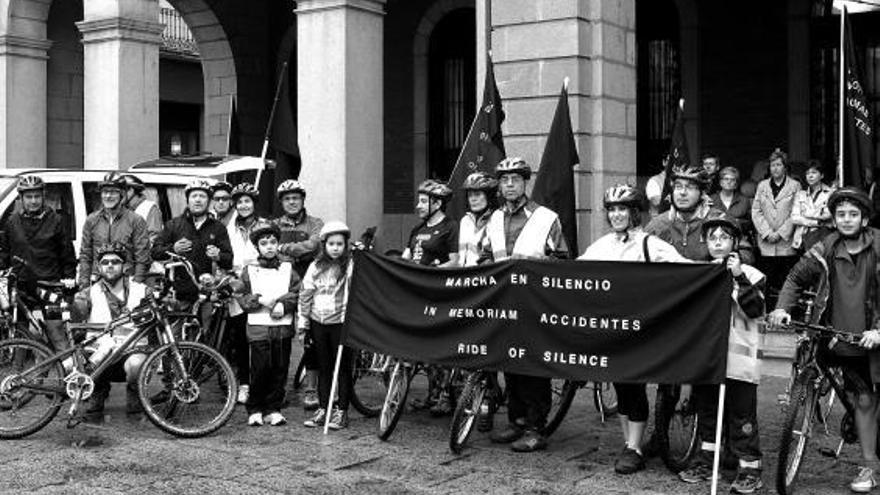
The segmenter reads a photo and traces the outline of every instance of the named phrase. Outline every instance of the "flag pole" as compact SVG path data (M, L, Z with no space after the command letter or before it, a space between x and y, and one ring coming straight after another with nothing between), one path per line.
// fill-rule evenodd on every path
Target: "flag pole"
M711 486L711 495L717 495L717 491L719 476L721 444L726 391L726 385L723 381L719 387L718 407L716 419L716 427L714 443L715 446L713 458L713 466Z
M269 143L273 121L277 106L284 77L287 75L287 71L288 61L284 61L282 66L272 104L266 129L264 141L261 153L261 159L265 160Z
M343 352L343 345L339 344L337 352L337 355L334 368L334 372L332 380L328 403L325 411L324 435L327 435L329 430L329 425L331 417L332 406L337 391L340 366Z
M840 66L839 75L839 131L838 135L839 141L839 157L837 175L838 187L843 187L844 183L844 151L845 145L844 141L845 97L845 27L847 12L845 4L841 4L841 11L839 57Z
M233 122L235 110L235 95L230 93L229 119L228 118L227 133L226 152L228 156L231 148L232 140Z

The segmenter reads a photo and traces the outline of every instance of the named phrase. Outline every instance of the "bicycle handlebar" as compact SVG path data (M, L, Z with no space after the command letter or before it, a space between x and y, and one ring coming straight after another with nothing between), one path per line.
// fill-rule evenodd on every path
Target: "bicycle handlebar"
M831 326L815 324L795 320L791 320L786 324L781 324L776 327L797 332L807 332L815 335L820 334L832 338L833 340L846 342L852 344L858 345L863 335L840 331Z

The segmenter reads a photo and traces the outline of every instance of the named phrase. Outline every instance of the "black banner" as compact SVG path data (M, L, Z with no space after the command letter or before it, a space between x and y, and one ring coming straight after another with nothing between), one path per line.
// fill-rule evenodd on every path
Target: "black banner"
M342 342L350 346L416 361L453 367L508 371L528 375L599 381L667 383L720 383L725 376L732 282L726 270L719 264L657 264L589 261L548 261L514 260L468 268L441 270L366 253L357 253Z
M846 144L840 144L843 150L843 185L869 188L873 180L874 149L873 144L873 122L866 89L862 85L862 78L848 17L845 6L842 11L845 46L844 65L844 124L845 128L843 138Z

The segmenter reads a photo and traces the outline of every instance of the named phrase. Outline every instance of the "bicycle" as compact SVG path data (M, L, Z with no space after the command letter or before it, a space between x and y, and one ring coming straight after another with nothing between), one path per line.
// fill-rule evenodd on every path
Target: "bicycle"
M95 382L112 366L134 353L150 353L140 368L138 379L138 397L148 419L161 430L179 437L192 438L208 435L222 427L231 418L237 394L236 385L231 367L219 353L204 344L177 340L157 298L149 293L137 307L104 325L95 334L96 325L68 325L68 336L72 348L53 354L44 344L26 339L11 339L0 342L0 439L15 439L31 435L46 426L59 412L63 401L70 400L67 425L71 429L81 421L80 407L95 392ZM104 335L110 335L121 326L131 326L134 330L106 356L93 364L89 359L87 348ZM201 385L216 375L225 384L218 393ZM144 342L158 342L158 347L144 347ZM65 369L64 362L70 363L70 371Z
M799 347L803 346L798 372L791 390L791 400L787 409L780 438L779 454L777 463L776 484L777 492L783 495L794 493L797 475L815 424L819 423L829 435L828 414L821 414L821 401L833 391L846 411L840 423L840 438L836 451L820 450L823 455L838 457L844 444L854 443L858 440L854 422L854 408L844 390L844 374L848 371L827 363L819 351L821 345L830 347L838 341L857 345L862 335L840 332L832 327L792 320L781 328L804 333L805 337ZM853 380L861 380L854 376Z
M12 256L13 264L6 269L0 271L0 339L13 338L24 338L40 342L54 350L54 346L49 338L45 324L45 315L53 314L61 319L69 319L68 302L75 291L75 287L68 287L59 282L37 280L31 289L32 297L37 297L39 302L43 304L43 310L31 311L21 294L19 271L27 266L27 262L20 257Z

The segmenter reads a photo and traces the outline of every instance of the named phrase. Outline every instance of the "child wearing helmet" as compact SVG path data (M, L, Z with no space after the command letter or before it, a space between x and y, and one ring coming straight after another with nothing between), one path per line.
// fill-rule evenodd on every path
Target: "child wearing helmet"
M250 237L258 252L257 263L243 267L241 274L241 284L236 291L236 298L247 313L247 337L250 353L250 389L246 404L249 426L261 426L266 421L273 426L285 424L286 420L280 411L284 400L289 367L293 332L293 316L296 310L300 284L300 278L289 262L282 262L278 256L280 233L276 224L261 219L252 228Z
M321 427L329 414L329 428L336 430L348 427L348 409L352 392L351 371L351 350L344 347L340 361L338 399L335 405L330 405L330 393L335 361L341 340L342 326L344 322L350 282L353 267L349 243L350 229L342 221L330 221L324 225L320 232L321 250L317 258L309 265L304 277L298 305L297 327L299 331L311 333L319 368L318 385L320 404L314 415L303 424L307 427Z
M727 359L725 415L723 428L727 433L728 449L738 461L737 475L731 487L732 493L753 493L763 486L761 478L761 457L757 412L757 389L760 378L760 361L758 357L761 339L759 324L764 315L763 289L766 277L759 270L742 262L737 251L737 245L742 236L739 222L725 213L708 218L701 227L713 263L724 264L733 277L732 310ZM715 384L693 385L692 399L698 416L698 436L701 441L699 452L691 458L689 466L678 475L686 483L697 483L711 479L714 451L719 385Z
M416 212L422 221L411 231L408 242L402 257L415 263L427 266L435 266L439 267L456 266L458 261L458 226L456 221L446 216L445 208L452 195L452 190L444 184L429 179L423 182L417 190Z

